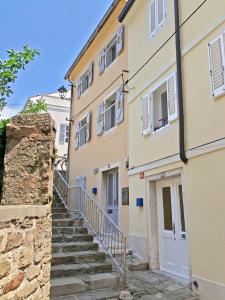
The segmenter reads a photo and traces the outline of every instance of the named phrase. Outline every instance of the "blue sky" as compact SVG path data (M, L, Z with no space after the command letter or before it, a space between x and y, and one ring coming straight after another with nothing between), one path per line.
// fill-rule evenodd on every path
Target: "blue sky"
M11 49L22 50L22 46L27 43L31 48L36 48L40 51L41 55L28 65L25 71L18 72L18 78L13 86L14 94L8 98L8 103L7 107L2 114L2 118L6 117L9 113L18 111L23 105L29 96L56 91L62 84L67 85L63 78L66 72L98 23L112 2L112 0L2 0L0 3L1 16L0 21L1 37L0 44L0 58L4 59L6 50Z

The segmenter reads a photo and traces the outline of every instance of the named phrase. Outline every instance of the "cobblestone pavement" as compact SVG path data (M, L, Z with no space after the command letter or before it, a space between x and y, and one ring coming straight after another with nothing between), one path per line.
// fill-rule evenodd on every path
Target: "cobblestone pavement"
M141 271L137 272L128 272L128 288L131 294L131 298L125 300L200 300L200 298L192 295L192 291L186 286L177 282L170 278L166 276L162 275L158 273L153 273L149 271ZM54 299L61 300L106 300L104 299L113 300L119 300L120 290L116 289L105 289L91 292L86 292L78 295L59 297Z

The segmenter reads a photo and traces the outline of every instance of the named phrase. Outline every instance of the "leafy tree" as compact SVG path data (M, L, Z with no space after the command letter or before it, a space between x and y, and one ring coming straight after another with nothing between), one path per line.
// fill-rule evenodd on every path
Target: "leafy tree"
M26 65L27 64L33 60L36 55L39 55L39 51L36 49L31 49L26 45L24 46L23 47L23 51L17 51L13 49L11 50L7 50L8 57L5 61L0 59L0 110L1 112L6 105L6 98L8 97L13 93L10 85L16 81L18 71L22 69L24 70Z
M38 99L35 103L31 101L30 102L28 105L28 107L26 109L19 112L21 114L30 114L43 112L47 112L47 105L45 101L45 100Z

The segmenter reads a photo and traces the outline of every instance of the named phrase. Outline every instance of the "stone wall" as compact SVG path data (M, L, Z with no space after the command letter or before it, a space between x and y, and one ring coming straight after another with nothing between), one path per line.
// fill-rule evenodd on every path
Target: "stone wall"
M51 242L51 208L49 204L45 206L6 206L0 208L0 300L33 299L49 299L50 280Z
M50 289L51 245L52 226L51 221L51 209L53 174L52 163L53 165L55 131L54 124L49 114L40 114L36 115L15 116L7 127L7 143L5 159L3 194L0 207L0 300L41 299L45 300L49 299Z

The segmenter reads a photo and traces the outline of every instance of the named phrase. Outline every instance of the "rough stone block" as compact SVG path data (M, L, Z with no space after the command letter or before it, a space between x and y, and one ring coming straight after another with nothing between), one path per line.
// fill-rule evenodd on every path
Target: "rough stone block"
M20 300L25 299L36 291L38 287L38 283L36 280L32 282L31 283L26 285L24 288L20 289L17 293L17 297L16 299Z
M18 265L19 268L23 268L28 266L32 263L33 259L33 250L34 249L25 247L23 248L22 248L20 252L20 256L19 260Z
M8 275L9 273L11 268L10 263L8 260L3 260L5 261L0 262L0 279Z
M20 273L11 279L3 288L3 294L7 294L9 292L14 290L18 288L23 281L25 276L25 274L26 273L22 272Z
M6 252L12 249L19 247L21 244L22 246L23 241L23 237L22 233L18 232L13 232L8 235L7 240L6 246L4 252Z
M27 278L29 281L33 279L39 275L40 273L40 267L37 265L38 266L32 265L27 269Z
M89 277L88 284L90 288L91 289L95 290L103 288L116 287L117 287L118 283L118 278L117 276L110 273L103 273L105 274L100 274L92 275Z

